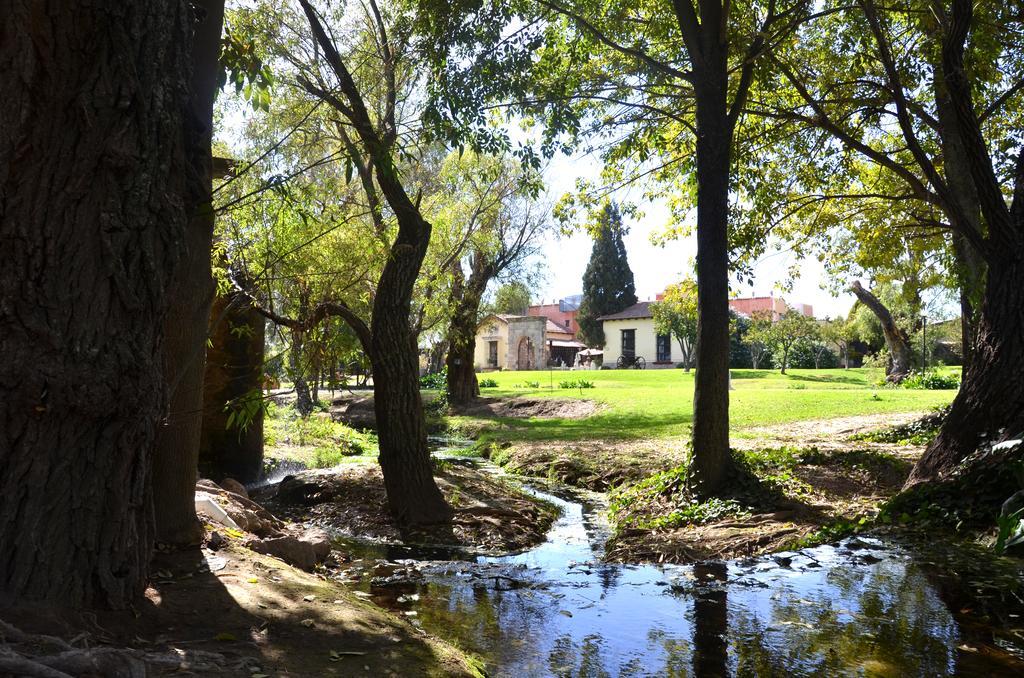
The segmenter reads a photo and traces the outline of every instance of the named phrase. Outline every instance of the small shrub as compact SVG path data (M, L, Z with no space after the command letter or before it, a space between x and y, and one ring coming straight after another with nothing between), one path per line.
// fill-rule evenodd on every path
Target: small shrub
M447 385L447 373L445 368L439 372L431 374L427 374L420 377L420 387L424 389L445 389Z
M589 381L582 379L576 380L568 380L559 382L559 388L564 389L590 389L595 388L594 382Z
M540 388L540 381L526 381L522 383L522 388L531 389L535 389Z
M478 381L478 386L481 388L497 388L498 384L496 380L492 378L483 378Z
M332 468L341 463L345 456L339 447L332 446L319 446L314 449L313 464L313 468Z
M960 388L960 379L958 375L946 375L942 374L936 370L927 370L929 371L913 372L901 383L902 387L907 389L928 390L954 390Z
M997 554L1003 554L1007 548L1024 543L1024 508L1005 516L1001 515L997 518L998 534L994 547Z

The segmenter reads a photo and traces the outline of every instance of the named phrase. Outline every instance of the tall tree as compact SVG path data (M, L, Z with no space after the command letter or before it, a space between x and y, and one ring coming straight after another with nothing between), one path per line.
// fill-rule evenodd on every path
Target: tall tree
M520 281L513 281L502 285L497 289L492 307L493 313L517 315L525 315L531 302L530 291L526 284Z
M63 606L93 605L124 608L144 589L154 533L150 466L159 424L166 411L162 326L194 192L188 158L186 123L192 15L187 3L176 0L122 0L87 3L3 3L0 43L0 93L0 354L0 383L5 394L0 405L0 592L5 596L48 600Z
M609 183L614 186L648 180L682 198L673 203L676 212L687 213L697 195L698 373L695 380L692 480L701 493L712 494L722 487L730 465L728 438L729 325L728 284L731 245L749 241L742 233L729 231L729 208L734 142L756 76L769 68L764 56L788 41L815 4L807 0L771 0L741 3L718 0L596 1L590 0L525 0L502 3L466 0L448 21L437 11L432 26L441 66L433 84L436 93L433 114L447 123L446 132L455 137L476 136L492 142L495 135L486 133L489 103L497 101L546 123L541 149L550 152L574 147L582 137L601 137ZM474 53L470 60L463 51L447 49L453 43ZM761 142L751 136L744 145L757 146Z
M412 313L413 297L434 227L421 210L421 196L409 195L398 159L413 151L411 140L406 137L410 102L420 77L409 42L409 26L399 7L383 8L374 0L355 10L359 29L346 34L352 43L336 44L324 16L307 0L299 0L308 30L291 35L282 49L282 57L294 70L294 81L328 111L340 150L332 155L342 159L363 190L376 239L385 246L385 256L372 295L369 322L344 299L331 299L312 306L305 320L269 314L270 318L294 331L306 332L327 315L337 315L352 327L371 362L381 464L390 510L396 521L406 526L446 522L453 514L434 481L419 390L418 339L421 317ZM345 17L333 12L329 16L343 22ZM290 20L284 24L292 31L295 24Z
M890 360L886 370L886 380L892 383L900 383L909 375L912 364L912 353L906 331L898 325L891 312L875 294L868 290L864 289L859 281L853 281L850 288L860 302L874 314L880 323L887 348L889 352Z
M675 338L680 348L682 361L686 373L692 368L693 353L697 330L697 287L693 280L688 279L666 287L663 299L651 305L652 317L658 332Z
M629 266L623 238L626 231L618 206L613 202L608 202L602 208L592 229L594 241L590 258L583 276L583 298L576 318L580 329L578 334L581 341L589 346L603 347L606 341L600 316L617 313L637 303L633 273Z
M446 360L448 401L454 404L464 404L479 395L474 359L476 336L479 325L481 301L489 283L498 276L521 266L525 258L535 252L537 239L544 229L546 218L532 202L528 192L530 177L519 171L518 164L497 158L465 155L448 159L454 166L447 167L452 180L445 191L450 196L460 196L450 208L455 212L454 218L465 221L465 254L460 250L452 261L452 281L449 294L451 307L446 337L448 349ZM468 276L463 264L468 264Z
M203 530L195 512L194 495L204 407L203 388L208 325L214 285L211 273L211 251L215 219L211 199L213 177L212 160L213 111L220 73L218 62L225 0L200 0L193 3L196 19L193 37L189 116L191 132L189 150L196 194L190 201L191 218L185 233L182 256L171 287L170 303L164 329L164 364L170 388L168 418L159 431L153 462L154 496L157 540L164 543L193 544L202 541Z
M967 343L973 350L964 381L942 430L911 474L910 483L933 478L951 469L988 436L999 430L1019 428L1024 415L1024 395L1017 387L1013 357L1020 351L1024 325L1015 294L1024 264L1024 166L1019 139L1024 68L1019 11L1003 3L947 2L911 2L882 6L871 0L833 4L820 22L790 46L776 65L783 77L766 100L778 101L778 108L755 107L763 114L794 120L812 131L800 145L815 137L814 148L826 149L836 165L855 157L874 166L876 176L891 175L881 185L894 188L879 192L869 183L855 197L883 196L894 203L917 203L921 223L951 238L966 299L974 297L973 284L985 285L977 294L981 306L964 314L977 322Z

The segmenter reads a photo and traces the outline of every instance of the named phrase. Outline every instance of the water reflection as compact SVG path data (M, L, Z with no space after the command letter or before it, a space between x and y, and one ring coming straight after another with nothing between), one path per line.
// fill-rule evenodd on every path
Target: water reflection
M944 676L966 671L958 648L962 643L960 629L928 577L904 549L893 543L867 540L807 550L777 561L765 559L742 564L709 563L688 567L625 566L599 562L604 535L599 506L537 492L562 507L563 515L554 525L545 544L521 554L499 558L476 558L448 553L364 546L362 556L373 558L436 558L432 563L386 563L365 574L358 585L380 603L405 612L415 612L414 623L485 658L491 676L817 676L821 675ZM1019 675L1005 660L972 654L970 674Z

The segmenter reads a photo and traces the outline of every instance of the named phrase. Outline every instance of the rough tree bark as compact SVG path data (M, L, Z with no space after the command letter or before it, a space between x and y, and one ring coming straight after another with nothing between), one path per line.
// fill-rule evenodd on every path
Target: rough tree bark
M180 0L99 0L89 3L2 0L0 10L0 206L0 416L0 596L51 601L66 606L126 607L143 590L153 539L150 467L157 428L166 406L162 356L162 321L187 218L185 103L188 99L191 12Z
M195 514L194 497L203 414L203 381L209 312L214 290L211 268L211 250L215 218L211 203L213 110L218 81L218 69L224 6L223 0L199 0L192 2L197 15L193 33L190 117L191 136L189 150L193 189L196 193L190 221L186 230L181 261L175 274L164 332L164 365L170 388L167 420L159 431L153 461L153 483L157 541L176 545L198 543L203 539L203 529Z
M244 483L255 482L261 477L263 458L263 421L262 410L243 428L228 425L229 404L239 402L247 398L262 397L262 386L265 345L265 322L245 294L237 291L214 299L210 320L210 345L208 349L204 382L204 404L203 425L199 454L199 469L203 476L219 481L228 476Z
M457 261L453 267L454 279L452 293L455 306L447 334L448 352L446 360L448 401L453 405L465 404L479 396L480 392L474 365L476 337L480 303L487 285L495 273L486 256L475 252L471 259L471 271L468 280L464 276L461 263Z
M729 345L728 280L728 200L732 130L726 115L728 82L726 38L708 30L713 37L706 41L705 65L695 85L697 130L697 241L696 274L699 293L697 303L698 318L692 442L693 456L690 471L695 489L704 496L715 494L723 486L731 465L729 446L729 400L728 383Z
M296 408L301 417L307 417L313 412L314 404L310 391L308 379L309 366L305 354L305 335L310 328L293 328L290 333L291 343L288 354L289 376L292 380L296 396ZM309 293L304 290L299 293L299 302L298 317L304 319L309 316Z
M911 351L908 339L905 332L897 326L889 310L874 294L863 288L859 281L854 281L849 288L857 296L858 300L870 309L880 322L885 340L890 353L890 363L888 367L886 380L893 383L899 383L905 379L911 370Z
M952 469L986 439L997 440L1002 432L1013 435L1024 431L1024 391L1021 387L1024 371L1020 359L1024 351L1024 255L1009 252L1004 259L990 261L985 291L985 300L980 312L976 339L975 358L969 366L968 377L962 384L939 434L913 469L908 484L938 477Z
M1024 427L1024 389L1019 387L1024 373L1019 357L1024 354L1024 232L1024 149L1018 149L1011 205L1007 205L999 179L996 175L972 100L971 85L964 71L964 55L973 20L973 3L968 0L953 0L950 13L943 17L942 72L952 103L958 136L964 146L965 162L977 193L980 209L989 230L984 240L975 232L988 266L982 303L978 316L974 353L964 381L939 434L913 469L907 485L941 476L954 468L986 439L996 439L1003 434L1017 435Z
M420 395L417 335L411 324L411 305L414 288L430 239L432 229L402 185L393 157L397 130L394 124L394 72L385 73L385 80L392 88L382 133L375 127L359 89L345 63L308 0L300 0L315 39L336 79L344 103L328 92L317 92L351 123L360 141L362 150L372 161L374 176L392 211L399 227L377 285L369 329L351 315L343 316L358 334L371 359L374 383L374 397L381 465L390 511L397 522L405 526L449 522L453 514L436 484L426 437L426 428ZM387 33L379 27L382 49L390 55ZM395 65L386 61L385 70Z
M761 29L747 47L736 69L729 68L729 29L731 4L720 0L702 0L697 8L692 0L672 0L675 16L692 69L685 76L693 85L696 118L697 244L698 327L696 346L696 366L690 480L696 493L706 496L716 494L722 489L731 467L729 444L729 387L730 319L728 303L729 250L728 207L733 136L738 118L745 105L754 75L754 66L767 45L766 38L778 18L774 1L769 3ZM730 72L738 75L730 103Z
M970 232L983 233L981 214L978 192L973 182L967 160L967 152L960 134L952 98L939 69L934 80L934 86L937 117L942 131L940 135L944 158L943 171L949 188L949 199L956 201L958 209L950 211L950 219L957 222L957 231L950 235L960 293L962 353L962 380L966 379L976 337L977 310L984 291L985 262L979 251L963 233Z

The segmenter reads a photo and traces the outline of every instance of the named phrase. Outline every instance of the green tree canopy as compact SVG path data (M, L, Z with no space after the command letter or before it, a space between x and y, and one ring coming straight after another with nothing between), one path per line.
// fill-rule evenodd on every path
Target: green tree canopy
M652 304L650 308L656 329L661 334L666 334L675 338L681 350L682 362L686 371L691 370L693 359L693 352L697 334L697 286L694 280L689 278L667 287L662 300Z
M629 266L623 238L626 231L618 206L613 202L608 202L603 206L593 230L594 240L591 256L583 277L583 297L577 317L580 328L579 339L590 346L604 346L605 340L602 324L598 319L602 316L620 312L637 302L633 273Z
M531 302L531 294L525 283L514 281L500 286L496 292L492 307L493 313L517 315L524 315Z

